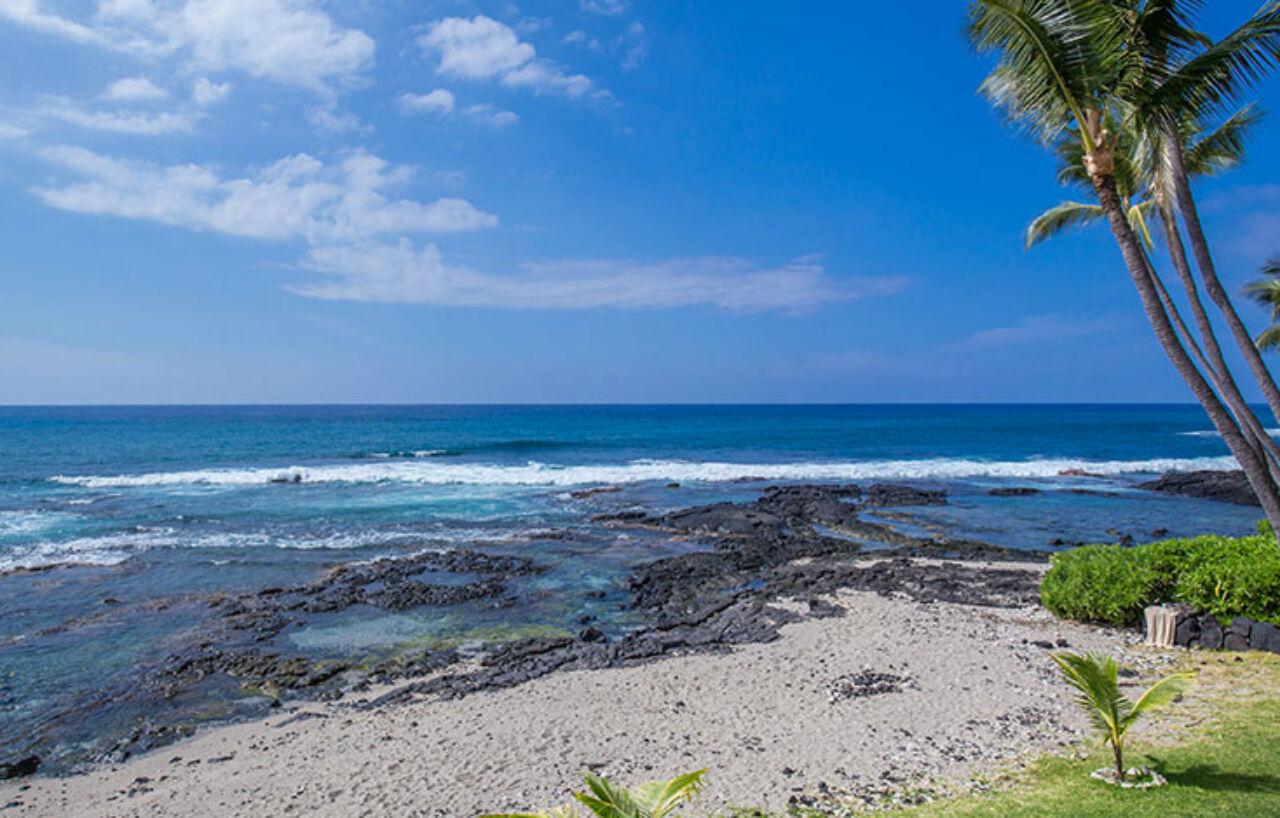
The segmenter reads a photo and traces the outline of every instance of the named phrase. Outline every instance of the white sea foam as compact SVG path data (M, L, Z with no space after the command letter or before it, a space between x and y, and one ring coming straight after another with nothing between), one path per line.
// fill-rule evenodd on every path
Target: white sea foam
M963 459L937 459L853 462L743 463L641 460L611 465L557 465L535 462L518 465L459 464L430 461L385 462L279 468L214 469L111 476L61 476L50 478L56 482L92 488L205 486L240 487L284 482L369 484L376 483L401 483L427 485L558 486L607 485L662 481L699 482L727 482L755 478L772 481L817 480L1016 478L1050 478L1072 470L1111 475L1236 468L1232 457L1207 457L1112 461L1061 458L1014 461L987 461Z
M58 512L29 510L11 510L9 511L0 511L0 538L31 536L48 530L71 519L73 515Z
M61 540L44 540L0 550L0 573L20 569L33 569L56 565L80 564L108 566L118 564L137 554L156 548L228 549L266 547L286 549L354 549L430 539L448 539L433 533L422 534L406 531L367 530L331 534L275 536L264 532L226 532L195 534L172 528L156 528L143 530ZM465 538L455 531L456 539L477 540L474 536Z
M1188 431L1177 433L1182 436L1220 438L1221 434L1215 430L1198 430L1194 431ZM1280 437L1280 428L1269 428L1265 430L1271 437Z

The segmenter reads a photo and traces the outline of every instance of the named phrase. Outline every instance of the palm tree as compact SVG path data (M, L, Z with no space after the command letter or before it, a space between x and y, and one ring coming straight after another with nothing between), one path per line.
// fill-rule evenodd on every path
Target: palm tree
M1190 268L1172 204L1172 185L1163 147L1164 132L1152 134L1138 130L1134 116L1109 124L1116 135L1115 170L1117 188L1127 211L1131 228L1141 237L1148 251L1155 247L1149 222L1157 214L1168 251L1179 277L1200 333L1199 337L1192 333L1159 277L1154 278L1164 305L1183 343L1226 403L1250 444L1258 450L1274 481L1280 486L1280 446L1267 433L1243 395L1228 366ZM1179 129L1180 138L1186 145L1185 156L1189 171L1196 177L1215 175L1238 166L1243 160L1247 135L1262 117L1254 105L1247 105L1216 125L1188 120ZM1027 230L1026 241L1028 248L1073 226L1089 224L1106 217L1100 205L1067 200L1034 218ZM1090 186L1079 141L1067 135L1054 147L1060 163L1059 182L1080 187Z
M1193 338L1157 273L1142 237L1131 221L1136 179L1118 147L1127 122L1139 122L1134 131L1141 140L1163 135L1162 155L1174 153L1167 144L1176 141L1180 152L1189 106L1184 106L1171 127L1163 126L1178 97L1167 89L1168 65L1195 62L1185 56L1199 49L1212 52L1204 37L1190 29L1174 0L975 0L969 8L969 37L980 52L999 54L997 64L981 89L1009 118L1012 124L1037 136L1046 145L1077 142L1081 162L1102 214L1108 222L1158 341L1244 470L1269 519L1280 522L1280 454L1270 458L1255 431L1262 428L1226 373L1217 371ZM1192 99L1208 94L1185 78L1183 98ZM1201 73L1220 83L1221 72L1202 62ZM1129 196L1121 195L1122 181Z
M1143 117L1153 130L1163 129L1171 192L1182 219L1206 292L1224 318L1273 414L1280 419L1280 391L1219 278L1190 186L1192 172L1182 141L1175 137L1178 125L1188 116L1204 116L1229 103L1280 61L1280 2L1273 0L1236 30L1217 42L1199 41L1201 48L1176 51L1162 47L1171 31L1176 31L1188 15L1183 7L1196 8L1202 4L1196 0L1129 0L1126 6L1158 6L1162 12L1145 14L1148 19L1145 59L1156 70L1148 71L1150 82L1140 95Z
M1180 693L1189 674L1175 674L1160 681L1148 689L1135 704L1120 693L1118 685L1118 667L1114 658L1061 652L1051 654L1051 658L1057 663L1065 680L1078 691L1077 701L1087 713L1094 729L1112 749L1117 784L1125 780L1123 749L1127 732L1143 713L1172 699Z
M1260 351L1280 349L1280 256L1268 262L1261 270L1264 277L1253 282L1246 286L1246 294L1260 305L1271 308L1271 325L1255 339L1255 344Z

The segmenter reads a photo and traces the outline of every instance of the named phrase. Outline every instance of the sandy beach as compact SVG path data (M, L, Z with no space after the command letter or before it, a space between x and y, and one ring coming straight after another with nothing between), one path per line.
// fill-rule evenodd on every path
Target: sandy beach
M445 700L427 698L369 708L360 705L392 688L375 689L339 702L287 706L267 719L206 730L190 739L108 768L69 778L36 778L4 784L0 791L6 814L18 816L377 815L472 816L485 811L543 808L562 803L584 768L629 784L708 766L710 787L698 805L705 812L731 804L783 809L792 797L831 791L869 794L901 782L961 781L1022 753L1058 749L1078 738L1084 725L1048 656L1050 645L1125 655L1137 640L1137 635L1058 621L1040 607L994 608L846 591L830 597L844 614L785 624L777 641L734 647L718 653L672 657L632 667L555 673L512 688ZM1141 664L1161 659L1144 649ZM1041 571L1040 565L1016 565L1016 570Z

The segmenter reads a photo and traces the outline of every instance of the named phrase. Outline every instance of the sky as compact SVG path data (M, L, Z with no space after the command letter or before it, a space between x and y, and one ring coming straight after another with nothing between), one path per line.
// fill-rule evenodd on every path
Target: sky
M1190 397L1155 342L1111 237L1102 225L1023 251L1021 233L1034 214L1075 194L1056 185L1054 162L1037 144L1010 132L976 91L990 63L974 55L961 35L965 3L812 3L781 7L760 2L371 0L0 0L0 403L908 402L1188 401ZM1223 278L1236 292L1280 246L1280 127L1272 116L1256 132L1248 165L1197 189ZM1203 29L1220 36L1257 9L1257 1L1221 0L1204 17ZM1265 108L1280 109L1280 76L1252 94ZM1266 315L1245 304L1246 320L1260 329Z

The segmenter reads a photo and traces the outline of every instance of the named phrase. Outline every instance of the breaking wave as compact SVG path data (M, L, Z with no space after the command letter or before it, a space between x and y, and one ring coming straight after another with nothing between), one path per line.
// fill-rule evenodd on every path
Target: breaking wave
M1112 461L1060 458L1019 461L986 461L967 459L943 459L843 462L759 463L699 462L672 460L640 460L619 464L591 465L561 465L533 462L517 465L468 464L421 460L268 468L211 469L108 476L58 476L50 478L54 482L91 488L207 486L240 487L274 484L359 484L398 483L428 485L471 485L548 487L625 484L662 481L697 482L839 480L1007 478L1051 478L1073 471L1112 475L1237 468L1232 457L1205 457Z

